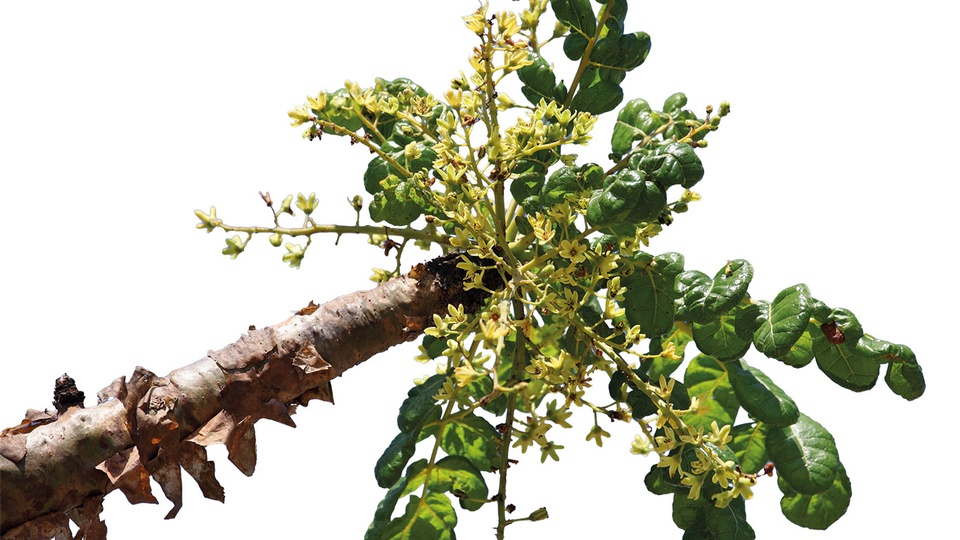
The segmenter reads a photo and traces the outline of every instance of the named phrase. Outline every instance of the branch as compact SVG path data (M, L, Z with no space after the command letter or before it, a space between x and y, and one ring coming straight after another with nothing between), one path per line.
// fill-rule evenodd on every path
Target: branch
M456 267L461 255L457 252L414 267L408 274L389 281L372 290L352 293L318 306L312 304L280 324L258 330L252 328L237 341L163 377L137 366L129 380L122 376L98 394L101 403L93 408L71 407L58 416L33 411L22 424L0 433L0 480L3 501L0 524L3 539L69 537L68 517L78 524L85 538L105 538L106 528L99 518L104 494L119 488L131 503L157 502L150 490L150 477L157 481L174 506L165 518L174 518L182 504L181 467L197 480L205 497L223 501L223 490L213 474L213 464L207 460L205 447L217 443L226 444L230 461L249 477L256 465L254 423L263 417L295 427L290 414L314 398L332 402L330 380L387 348L416 338L448 304L463 304L466 310L477 311L487 294L477 289L463 291L464 272Z

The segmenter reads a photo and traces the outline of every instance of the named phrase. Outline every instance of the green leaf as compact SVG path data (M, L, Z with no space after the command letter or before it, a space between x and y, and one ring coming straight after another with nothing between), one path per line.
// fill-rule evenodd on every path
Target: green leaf
M745 500L739 497L734 499L725 507L721 508L711 504L705 507L705 517L707 528L717 538L725 540L752 540L756 538L755 530L746 522Z
M489 376L480 378L465 386L461 391L462 395L468 395L473 397L474 399L479 400L488 395L493 391L494 386L492 376ZM501 394L493 399L488 401L482 408L496 416L502 416L506 409L507 400L505 394Z
M749 262L741 259L729 261L725 267L718 271L713 280L712 285L704 300L704 309L716 315L726 313L739 304L746 294L749 284L752 280L754 271Z
M401 496L409 494L427 482L429 492L441 493L448 492L459 498L461 507L473 512L483 506L483 500L488 498L488 489L480 471L468 460L459 456L448 456L436 462L427 472L427 460L423 459L412 464L407 472L407 485Z
M719 540L711 531L707 525L705 514L705 508L701 508L701 511L697 514L695 519L684 532L681 540Z
M585 52L589 42L587 38L580 34L574 33L570 33L565 37L563 44L563 50L565 55L571 60L575 61L580 60Z
M855 315L849 310L842 308L837 308L832 310L821 326L821 330L825 337L829 332L832 342L842 343L846 343L852 346L857 344L860 339L864 334L862 327Z
M666 194L654 182L647 180L645 173L629 170L622 170L616 174L608 177L603 188L594 191L588 203L586 216L589 223L596 226L608 226L625 222L635 224L652 221L662 214L666 205Z
M587 112L596 115L611 111L623 100L623 92L620 86L616 83L601 79L597 79L587 86L581 86L572 100L571 99L570 108L575 111Z
M674 321L674 280L683 269L684 257L677 253L665 253L657 256L647 263L641 262L642 254L637 254L632 258L631 273L621 278L621 283L626 289L622 305L629 324L640 326L642 332L649 337L661 336L672 329Z
M530 196L539 195L545 182L545 176L541 173L531 171L520 174L513 179L510 184L510 190L511 194L516 201L521 202Z
M681 529L688 530L693 527L698 520L703 520L704 516L703 514L705 505L702 499L693 500L688 498L687 494L689 490L685 489L674 493L672 504L672 518L677 527Z
M327 95L326 105L324 109L318 116L322 119L342 127L348 130L356 132L362 127L362 122L359 116L354 109L355 105L346 88L341 88ZM331 131L331 134L338 135L335 131Z
M778 475L796 492L807 495L822 493L832 486L839 466L839 460L834 438L823 426L801 413L797 422L790 426L779 428L766 428L767 440L766 448L770 458L775 464Z
M675 493L681 490L686 491L675 480L670 478L669 473L667 468L652 465L649 472L645 475L644 482L646 488L652 493L658 495L663 495Z
M709 429L711 422L716 421L720 426L733 424L740 406L729 380L727 371L724 365L712 357L701 354L692 359L685 372L684 383L691 398L700 397L700 407L696 410L684 415L682 420L695 429L702 427Z
M798 340L789 350L786 354L777 359L792 367L798 368L803 367L810 363L814 357L812 335L821 331L818 325L811 322Z
M796 422L799 417L799 409L793 400L788 396L761 371L751 366L744 365L742 361L731 362L726 365L728 371L730 382L741 406L754 418L772 427L781 427L788 426Z
M842 464L838 463L838 468L836 476L831 486L824 492L812 495L806 495L797 492L787 483L778 477L778 486L783 494L780 505L783 515L796 525L817 530L825 530L843 516L849 505L852 494L850 481Z
M840 386L853 391L859 392L871 389L876 383L879 377L880 365L880 359L867 350L848 343L834 344L821 332L815 332L813 338L813 349L818 367L834 382Z
M579 199L582 193L599 187L603 176L603 169L598 165L589 163L579 167L563 167L554 172L545 182L540 193L540 201L547 206L561 203L568 199Z
M661 374L667 378L682 364L686 345L692 341L691 331L688 326L675 323L670 333L663 336L656 351L652 350L654 341L651 341L651 349L650 354L659 354L671 342L674 346L674 355L678 357L676 360L659 357L653 359L647 372L649 376L650 380L658 381Z
M857 344L857 350L875 356L880 362L889 362L884 379L889 388L905 399L912 400L921 396L925 390L925 381L922 370L912 350L906 346L877 339L871 336L864 335Z
M668 97L663 104L663 111L668 114L674 115L680 112L687 103L687 98L683 92L677 92Z
M421 384L410 389L407 397L401 405L398 417L398 426L402 433L413 433L422 428L424 423L435 409L439 409L435 397L444 384L447 374L435 374Z
M414 158L409 158L404 155L404 147L398 145L389 140L379 148L392 159L401 165L412 175L422 170L429 170L433 167L433 163L437 158L437 154L432 147L422 143L415 143L420 155ZM398 179L403 178L403 173L378 155L371 160L363 174L363 186L369 194L374 195L385 189L381 182L391 175L395 175Z
M888 365L884 379L889 388L897 394L907 400L911 401L919 397L924 393L925 387L925 382L921 366L915 363L901 362L891 362Z
M551 0L551 6L558 20L575 32L589 38L593 38L596 32L597 20L589 0Z
M800 338L807 327L810 320L810 294L805 284L799 284L788 288L780 292L772 303L766 305L764 310L760 311L758 315L760 324L753 337L755 347L762 353L772 358L779 358L787 355Z
M428 493L422 500L415 495L411 496L405 510L404 515L393 520L386 527L381 538L385 540L455 540L454 528L457 523L456 514L447 496L441 493Z
M683 300L676 317L693 322L704 323L715 318L713 314L705 308L705 300L712 287L713 282L706 274L697 270L682 272L676 279L676 295Z
M398 434L383 453L376 463L374 472L378 485L382 488L387 488L397 482L401 476L409 460L414 454L419 435L419 429L413 432Z
M442 448L447 454L465 457L480 470L488 470L499 465L499 454L496 443L499 439L499 435L493 426L486 420L472 413L466 415L444 423L441 429L440 442Z
M385 190L375 194L369 206L369 212L371 219L377 222L386 222L395 226L407 226L423 214L423 209L415 200L408 198L402 198L398 196L398 190Z
M731 429L730 435L733 440L727 445L735 454L742 471L747 474L754 474L761 470L768 460L766 449L766 438L762 423L754 422L735 426Z
M693 323L693 337L699 350L703 353L711 356L721 361L727 361L741 358L749 350L751 342L740 339L735 332L733 318L722 314L718 319L703 324Z
M612 132L611 147L613 154L620 155L628 153L631 149L633 142L642 138L647 134L640 126L641 115L649 115L652 111L647 101L639 98L627 102L620 110Z
M606 67L624 71L630 71L641 65L646 59L651 49L652 43L649 35L644 32L635 32L617 36L611 34L599 40L591 60Z
M637 164L638 169L646 171L656 181L667 187L680 184L683 188L690 189L703 178L704 170L701 161L694 151L693 147L686 143L672 142L663 146L658 147L654 154L642 156Z
M390 489L382 500L378 504L374 517L365 534L364 540L379 540L383 538L383 530L388 524L402 493L406 487L407 483L406 477L401 477Z
M536 106L543 98L548 102L555 100L554 94L556 87L556 78L550 64L538 54L531 52L528 57L533 63L523 67L516 72L523 85L520 90L532 105Z

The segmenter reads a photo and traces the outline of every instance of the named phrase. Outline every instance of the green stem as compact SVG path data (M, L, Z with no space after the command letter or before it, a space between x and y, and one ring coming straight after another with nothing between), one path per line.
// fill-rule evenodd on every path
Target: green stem
M309 227L297 228L242 226L233 226L225 224L217 226L227 232L241 232L249 234L276 233L292 237L303 236L310 236L317 233L350 234L380 235L382 234L400 237L406 240L421 240L443 245L450 245L450 240L448 236L408 227L404 228L399 228L371 225L314 225Z
M504 423L506 428L501 437L499 452L500 463L499 474L499 490L496 498L497 502L498 525L496 531L496 539L504 540L505 528L511 521L506 519L507 481L507 471L509 467L509 455L511 444L513 426L515 417L517 393L512 392L507 394L506 417ZM510 386L515 385L524 371L526 358L526 338L522 330L517 330L513 364L513 375L508 383ZM515 299L513 300L514 319L519 320L523 318L525 309L523 303Z
M615 0L609 0L602 9L596 28L596 32L595 36L587 41L587 44L576 73L568 91L567 97L564 103L564 108L569 108L577 88L586 69L591 63L590 58L593 50L600 37L601 31L604 27L606 21L609 17L610 9Z

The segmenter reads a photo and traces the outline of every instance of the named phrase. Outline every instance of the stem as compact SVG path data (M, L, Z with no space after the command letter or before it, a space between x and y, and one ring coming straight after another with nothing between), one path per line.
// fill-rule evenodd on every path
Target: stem
M449 237L424 230L409 228L396 228L373 225L315 225L308 227L296 228L244 226L233 226L225 224L217 226L227 232L243 232L251 235L265 233L276 233L293 237L300 236L310 236L317 233L333 233L338 235L347 234L359 234L374 235L383 234L402 237L407 240L421 240L443 245L450 245Z
M505 527L512 521L506 519L506 501L507 471L509 467L509 456L516 405L517 393L512 392L507 394L506 417L504 424L506 428L501 437L499 452L500 461L499 476L499 488L497 498L497 505L498 523L496 531L497 540L504 540ZM518 328L514 353L513 366L513 375L507 384L516 385L525 366L526 354L526 336ZM524 317L524 304L515 299L513 300L514 317L518 320Z
M602 9L596 28L596 35L587 41L587 45L584 52L574 78L568 91L567 97L564 103L564 108L569 108L581 79L586 69L590 64L590 58L593 49L599 40L601 32L604 27L606 21L609 17L610 7L614 0L609 0Z
M493 79L494 68L492 58L495 41L492 29L492 24L487 23L486 28L486 37L483 47L483 55L485 83L484 87L485 101L485 111L489 118L487 127L488 133L487 151L493 159L494 172L499 174L493 185L495 210L494 216L497 244L505 250L507 249L505 233L506 229L505 220L506 212L505 205L504 180L498 176L502 175L500 154L501 150L501 136L499 131L498 108L496 102L496 88Z

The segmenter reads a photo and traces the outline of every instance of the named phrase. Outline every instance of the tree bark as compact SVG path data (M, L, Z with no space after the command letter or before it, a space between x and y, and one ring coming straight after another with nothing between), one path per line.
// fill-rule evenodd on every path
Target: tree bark
M99 405L91 408L71 407L61 414L30 411L22 424L0 433L0 482L3 504L0 513L0 532L5 540L28 538L71 538L67 521L72 518L85 538L106 538L106 527L99 518L103 496L119 488L131 503L156 502L150 488L150 477L157 481L173 506L166 519L174 517L182 505L181 467L197 481L205 497L223 501L223 491L206 456L205 446L218 443L227 445L229 458L244 474L252 475L256 462L254 422L265 417L294 427L291 412L315 398L332 402L330 380L391 346L416 338L448 304L463 304L468 311L476 311L487 295L478 289L463 291L463 272L456 268L460 254L451 254L414 267L408 274L391 280L371 290L352 293L318 306L312 304L282 323L259 330L252 328L236 342L163 377L137 366L130 378L121 377L98 393Z

